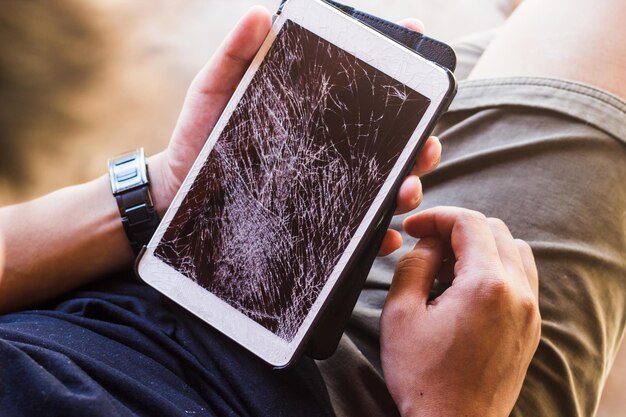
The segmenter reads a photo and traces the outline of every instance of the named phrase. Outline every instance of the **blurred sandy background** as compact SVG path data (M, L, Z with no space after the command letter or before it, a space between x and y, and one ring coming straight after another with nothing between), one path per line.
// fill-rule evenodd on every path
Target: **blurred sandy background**
M185 1L143 0L57 0L49 2L31 2L20 0L3 0L0 15L0 105L4 107L0 140L15 139L26 152L0 156L0 172L7 173L9 180L0 180L0 206L26 200L61 187L88 180L105 173L106 159L111 156L143 145L149 155L164 148L175 123L188 84L243 12L254 4L261 4L273 11L279 0L189 0ZM351 0L350 4L391 20L415 16L424 21L429 35L448 41L500 25L511 10L510 0ZM610 376L598 417L626 416L626 400L622 393L626 387L626 348L621 354Z

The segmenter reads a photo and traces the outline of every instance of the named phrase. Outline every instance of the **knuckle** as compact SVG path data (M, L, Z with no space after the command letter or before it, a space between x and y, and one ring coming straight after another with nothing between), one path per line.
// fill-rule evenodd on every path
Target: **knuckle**
M504 221L498 218L487 218L487 220L490 225L491 226L497 230L505 231L509 230L507 225L506 225Z
M464 210L460 213L459 218L460 222L471 223L482 223L486 221L487 220L486 216L482 213L477 211L471 210Z
M499 310L506 308L512 302L512 290L511 285L496 268L485 267L479 274L480 279L476 281L476 285L474 295L476 299L480 300L482 305L489 309Z
M520 239L515 239L515 241L519 249L519 250L528 255L531 255L532 253L532 249L530 245L524 240Z
M405 264L420 263L426 260L427 258L423 251L415 250L411 250L403 255L399 260L399 264Z
M403 255L398 262L396 266L396 274L414 274L418 273L425 272L427 266L428 258L426 254L421 251L413 250Z
M533 321L538 315L538 308L537 303L532 295L529 294L527 295L520 296L519 303L519 308L522 313L529 321Z
M483 285L482 291L485 298L492 300L501 300L507 296L508 296L511 290L510 285L501 275L497 274L492 274L483 279Z
M381 316L381 321L384 321L392 323L403 323L410 317L414 315L414 305L413 300L406 296L396 297L393 299L388 299L384 306Z

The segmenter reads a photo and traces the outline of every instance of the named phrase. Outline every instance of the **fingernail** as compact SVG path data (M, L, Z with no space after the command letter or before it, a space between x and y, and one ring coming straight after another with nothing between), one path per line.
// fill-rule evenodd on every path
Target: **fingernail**
M441 155L439 155L438 159L432 164L431 169L433 169L433 171L436 167L437 168L441 161Z
M422 193L420 193L414 197L412 203L413 206L417 206L421 203L422 197Z
M417 206L420 203L422 199L421 184L420 180L418 176L413 175L408 179L414 183L413 186L418 188L421 190L412 198L412 202L411 202L413 206Z
M433 165L433 169L437 167L440 163L441 162L442 152L440 152L437 159ZM437 140L440 144L441 147L443 148L438 138L437 139Z
M416 248L432 248L436 246L438 242L436 238L426 237L422 237L424 238L420 238L416 245Z

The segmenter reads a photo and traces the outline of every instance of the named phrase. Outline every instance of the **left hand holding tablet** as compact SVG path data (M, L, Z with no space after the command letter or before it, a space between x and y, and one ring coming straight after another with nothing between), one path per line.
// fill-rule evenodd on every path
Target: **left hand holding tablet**
M219 49L194 79L189 89L175 129L168 147L165 151L150 158L149 167L154 203L161 216L167 209L241 79L253 59L271 27L271 17L269 12L261 7L253 7L246 13L227 37ZM441 154L441 145L437 137L430 137L425 144L411 173L404 181L398 193L396 214L401 214L415 209L422 200L422 189L419 176L431 171L438 165ZM394 230L388 230L380 249L379 256L385 256L400 248L402 241L400 233ZM405 27L418 31L423 31L422 23L414 19L407 19L400 22Z

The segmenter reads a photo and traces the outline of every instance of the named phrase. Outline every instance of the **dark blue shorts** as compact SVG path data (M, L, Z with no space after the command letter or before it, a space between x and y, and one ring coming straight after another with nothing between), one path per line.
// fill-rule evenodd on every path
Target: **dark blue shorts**
M126 278L109 278L59 299L44 309L0 316L0 416L125 416L130 415L163 416L321 416L333 415L325 386L313 361L305 359L289 370L275 370L245 351L146 286L136 282L130 275Z

